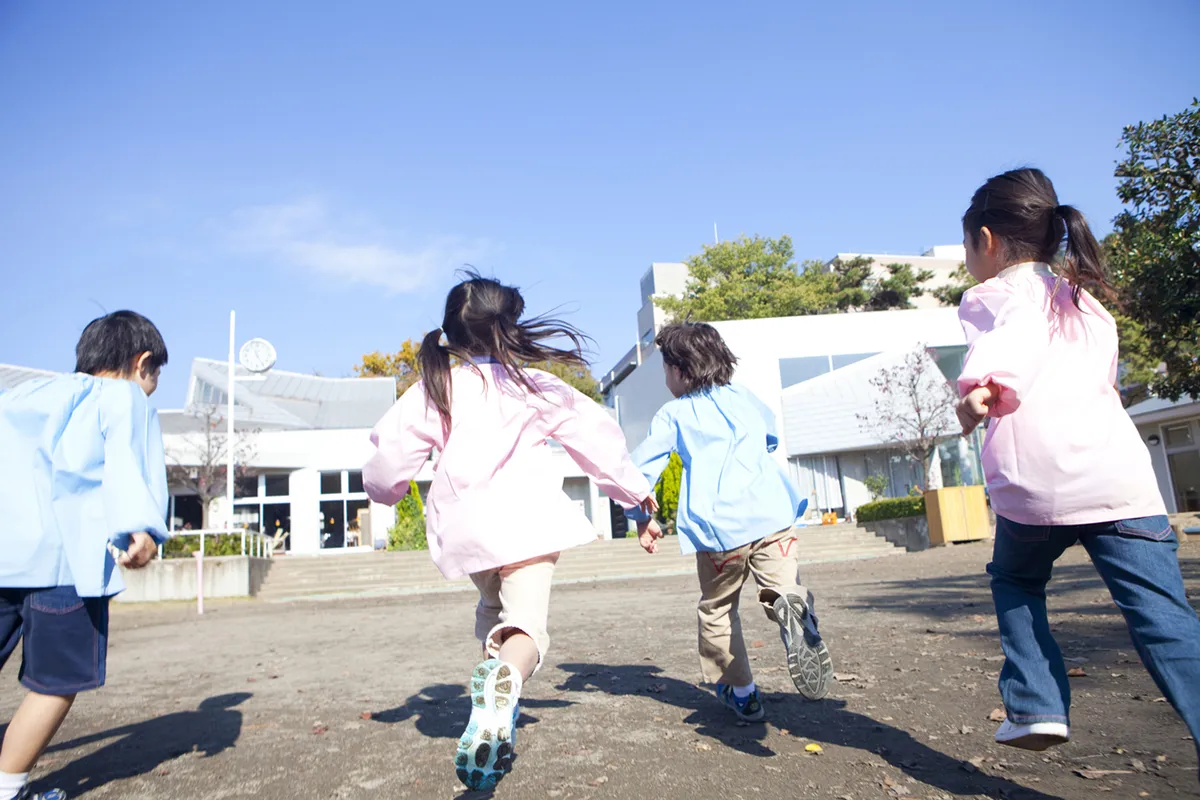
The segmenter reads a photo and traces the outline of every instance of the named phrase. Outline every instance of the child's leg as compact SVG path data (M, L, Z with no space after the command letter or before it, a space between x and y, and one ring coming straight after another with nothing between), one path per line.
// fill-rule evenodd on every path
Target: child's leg
M997 519L993 559L988 565L1002 648L1006 657L999 679L999 688L1011 723L1019 726L1042 722L1069 724L1070 689L1062 654L1051 633L1047 614L1045 589L1055 561L1076 538L1077 532L1071 528L1019 525L1001 517Z
M4 665L19 639L23 642L22 684L30 691L9 724L0 753L0 800L15 796L30 771L63 722L78 692L99 687L105 682L108 623L108 598L80 598L71 586L35 590L0 590L0 668Z
M759 587L759 600L769 618L780 626L781 639L786 650L789 675L798 691L807 699L818 700L827 696L833 680L833 668L831 656L818 630L812 593L800 583L797 534L791 528L764 538L751 546L749 565Z
M1157 685L1186 723L1200 751L1200 621L1188 601L1177 558L1178 543L1166 517L1153 517L1115 523L1110 533L1083 536L1083 543L1125 618L1135 647Z
M531 677L540 667L550 642L547 627L549 599L553 575L559 555L555 553L498 569L501 610L498 621L489 632L486 642L488 653L517 668L523 681Z
M485 658L491 655L488 651L488 637L501 620L502 608L500 597L500 577L499 570L488 570L482 572L474 573L470 576L479 591L480 595L476 610L475 635L481 646Z
M75 699L75 695L58 696L29 692L9 723L0 752L0 773L17 774L26 773L30 771L65 719Z
M737 687L749 686L753 681L738 611L740 594L747 575L750 545L732 551L718 552L696 552L697 569L701 592L701 598L698 605L698 633L701 670L705 682Z

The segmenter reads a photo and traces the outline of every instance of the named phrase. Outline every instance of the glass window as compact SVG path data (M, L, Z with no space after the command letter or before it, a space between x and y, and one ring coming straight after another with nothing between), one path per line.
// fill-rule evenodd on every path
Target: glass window
M289 482L290 476L285 473L283 474L269 474L265 476L265 495L270 497L287 496L289 493Z
M1172 481L1176 497L1177 509L1180 513L1200 512L1200 449L1168 455L1168 459Z
M363 500L356 500L346 502L347 536L346 546L372 545L374 543L367 539L368 532L363 530L365 519L360 518L360 514L369 508L369 501Z
M779 359L779 367L782 389L830 372L830 359L826 356L816 356L812 357L792 358Z
M863 354L835 355L832 356L832 365L834 370L856 363L876 355L875 353L861 353Z
M326 501L320 503L321 517L321 548L340 548L345 546L345 501Z
M348 473L348 493L355 494L359 494L364 493L363 477L361 471L352 471Z
M1171 448L1192 446L1195 442L1194 441L1191 424L1186 424L1169 426L1164 428L1166 447Z
M234 493L235 499L258 497L259 478L258 475L243 475L235 477Z
M654 340L655 333L653 329L649 329L642 336L641 341L641 345L645 347L649 346Z
M320 493L324 495L338 494L342 493L341 471L338 472L322 472L320 479Z

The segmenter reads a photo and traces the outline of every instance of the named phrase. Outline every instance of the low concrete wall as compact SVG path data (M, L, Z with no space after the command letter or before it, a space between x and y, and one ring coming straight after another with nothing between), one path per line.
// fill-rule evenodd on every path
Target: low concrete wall
M925 515L860 523L861 526L875 534L881 536L894 545L903 547L909 552L921 551L931 548L928 520Z
M195 558L177 558L154 561L141 570L122 570L127 589L116 597L119 602L150 602L197 599ZM203 567L204 596L208 598L225 597L249 597L257 594L268 573L272 563L271 559L243 556L205 557Z

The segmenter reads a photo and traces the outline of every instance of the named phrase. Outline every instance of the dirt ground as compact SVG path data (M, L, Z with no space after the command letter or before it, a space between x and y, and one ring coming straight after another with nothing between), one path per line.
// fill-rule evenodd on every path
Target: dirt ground
M1074 678L1073 743L1041 755L1001 747L991 741L1000 655L985 574L989 546L979 543L889 559L811 566L806 571L840 680L830 699L813 704L799 699L787 678L776 630L747 602L745 627L768 715L766 724L739 725L705 689L696 686L694 579L677 577L556 588L551 620L554 643L545 668L527 685L515 769L495 793L497 798L810 798L969 798L1200 797L1194 743L1138 662L1119 615L1078 547L1059 563L1051 600L1054 626L1067 657L1087 675ZM211 605L202 619L187 605L115 608L107 688L82 697L37 773L39 787L60 786L77 798L447 798L461 794L451 766L455 741L470 712L463 685L476 659L471 595L457 594L280 605L243 601ZM1183 547L1182 563L1195 606L1200 604L1200 544ZM21 697L14 663L0 677L0 719L6 719Z

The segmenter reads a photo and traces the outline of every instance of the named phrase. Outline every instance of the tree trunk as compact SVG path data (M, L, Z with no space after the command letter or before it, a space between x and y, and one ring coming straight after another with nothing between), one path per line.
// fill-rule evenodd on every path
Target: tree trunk
M944 481L942 472L940 455L938 450L935 446L926 462L925 467L925 482L924 491L930 491L944 488Z

